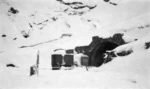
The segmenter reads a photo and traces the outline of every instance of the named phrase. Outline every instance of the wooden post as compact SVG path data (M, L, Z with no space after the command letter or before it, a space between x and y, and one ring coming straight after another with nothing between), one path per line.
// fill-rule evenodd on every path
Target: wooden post
M37 55L37 59L36 63L37 69L37 75L39 75L39 58L40 60L39 56L40 58L39 54L39 50L38 49Z
M30 69L30 76L35 75L35 74L39 75L39 58L40 60L39 55L39 51L38 49L37 56L36 64L31 66Z

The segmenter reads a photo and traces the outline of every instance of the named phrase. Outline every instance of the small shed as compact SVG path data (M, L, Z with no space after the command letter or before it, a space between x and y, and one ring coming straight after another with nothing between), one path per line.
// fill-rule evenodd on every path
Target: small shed
M60 54L54 54L50 57L52 57L51 60L52 70L59 70L61 68L63 56Z
M64 66L66 67L70 67L74 65L74 56L70 54L66 54L65 56L64 54Z
M84 66L89 66L89 57L87 56L81 56L81 65Z

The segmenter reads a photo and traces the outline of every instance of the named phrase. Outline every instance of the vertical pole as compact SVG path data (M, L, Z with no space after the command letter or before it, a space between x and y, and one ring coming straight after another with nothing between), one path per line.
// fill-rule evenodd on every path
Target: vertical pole
M37 60L36 64L37 70L37 75L39 75L39 51L38 49L37 56Z

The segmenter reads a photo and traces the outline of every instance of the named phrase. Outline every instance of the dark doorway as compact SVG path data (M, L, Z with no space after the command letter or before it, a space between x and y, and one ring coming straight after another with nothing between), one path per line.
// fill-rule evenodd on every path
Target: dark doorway
M116 43L108 41L104 42L103 42L95 46L91 53L90 58L90 62L91 60L90 65L92 66L96 66L97 67L101 66L104 62L104 55L103 54L108 50L112 50L118 46Z

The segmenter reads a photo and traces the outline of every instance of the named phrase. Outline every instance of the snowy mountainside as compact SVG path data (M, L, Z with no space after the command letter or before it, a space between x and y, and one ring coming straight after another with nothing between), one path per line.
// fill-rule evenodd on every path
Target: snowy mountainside
M67 87L72 88L71 86L76 88L81 87L89 88L114 89L118 88L125 89L149 89L150 67L150 59L149 61L150 48L145 49L145 43L150 43L150 6L149 8L150 2L149 0L0 0L0 64L0 88L5 89L12 89L12 87L15 89L29 88L31 89L55 87L58 88L63 87ZM105 38L110 37L116 33L120 33L124 34L123 38L128 44L120 46L112 51L119 52L132 50L131 54L122 57L118 56L108 63L98 68L92 68L88 71L84 68L78 68L68 71L62 70L53 72L55 71L50 70L51 66L51 55L55 49L73 49L77 46L89 45L92 40L92 36L97 36ZM40 53L40 76L29 77L29 69L36 61L36 56L39 49ZM10 63L14 64L19 68L7 68L6 65ZM54 84L57 83L58 85Z
M133 8L133 6L135 6L129 3L126 3L125 6L122 2L118 7L118 8L110 5L104 2L100 1L100 5L96 6L93 10L87 11L91 13L85 13L85 14L81 16L77 15L68 15L64 12L61 11L60 8L58 10L52 9L51 4L57 6L57 7L61 6L65 10L66 9L66 5L64 5L61 3L57 1L51 1L50 5L47 5L50 7L46 7L45 3L41 3L38 7L36 5L43 1L36 1L32 0L37 4L34 5L34 2L33 5L28 1L24 1L24 2L29 4L23 4L22 6L21 2L17 1L15 2L11 2L13 5L2 7L3 8L7 7L7 10L4 10L8 16L9 18L5 17L5 15L1 21L5 18L8 19L7 21L11 24L12 23L13 28L14 28L11 33L11 35L15 36L12 38L19 40L21 44L19 45L27 45L39 43L50 40L57 39L63 34L72 34L72 37L75 37L77 39L76 37L80 37L82 34L90 34L90 36L86 35L82 36L84 40L88 37L89 37L89 39L94 35L104 36L108 37L112 34L107 30L114 27L118 27L118 24L118 22L120 27L120 22L129 21L126 19L134 18L142 13L146 13L149 9L145 4L146 2L142 4L139 4L142 2L136 2L135 5L139 5L139 9ZM19 11L17 14L13 14L9 12L7 12L11 6L12 8L13 6ZM124 24L123 23L119 29L123 28L124 30ZM138 22L137 20L136 22L140 24L141 22L139 18ZM85 44L89 43L92 40L88 40ZM130 8L128 7L132 8L134 9L133 10L127 9L127 7ZM4 32L4 34L6 33L10 34L6 29L6 32ZM143 18L145 18L150 15L148 14L147 16L143 16ZM77 45L84 45L82 44L78 44L82 42L78 42ZM28 8L30 7L27 5L29 5L33 6L32 8ZM80 32L79 32L75 30L80 29ZM120 8L122 8L124 12L118 10L122 10ZM22 34L22 37L15 37L17 36L21 36ZM51 29L55 29L55 31L53 30L48 30ZM13 21L9 21L10 18ZM82 9L87 12L84 8ZM146 21L142 19L141 19L142 21ZM4 26L2 27L6 27L8 26ZM32 43L33 41L34 39L34 43ZM27 39L25 38L30 37ZM41 37L38 39L36 38ZM70 9L71 8L67 7L68 8ZM117 26L115 26L113 25L117 25ZM100 32L104 31L103 32L103 33ZM130 13L129 15L127 14ZM30 41L27 40L32 40Z

